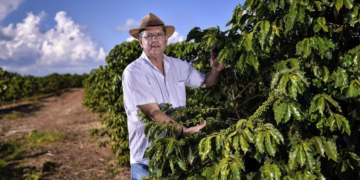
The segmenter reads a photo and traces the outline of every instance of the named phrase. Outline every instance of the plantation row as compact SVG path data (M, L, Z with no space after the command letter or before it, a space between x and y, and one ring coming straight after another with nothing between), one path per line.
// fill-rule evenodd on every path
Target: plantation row
M22 76L19 74L5 71L0 68L0 104L3 103L10 102L15 100L24 99L37 95L44 94L53 93L63 89L68 88L83 87L82 81L89 76L86 74L81 75L73 74L75 75L67 74L62 74L62 75L55 73L42 77L35 77L30 75L26 75Z
M162 110L178 120L178 124L162 124L151 121L147 116L143 115L143 121L147 123L144 132L152 143L144 155L150 158L149 171L153 176L148 179L276 179L360 179L360 107L360 27L359 2L350 0L246 0L244 4L235 7L233 16L227 24L231 28L222 32L218 27L205 29L193 28L189 33L185 42L168 45L165 54L191 62L194 67L205 73L209 71L209 50L217 51L219 61L231 67L223 71L215 87L208 89L187 90L187 108L172 110L170 105L163 105ZM121 76L125 67L140 56L141 48L137 41L123 43L114 47L106 58L107 65L93 70L85 81L85 105L94 112L102 114L109 113L101 121L107 126L107 130L93 132L109 136L109 140L99 145L110 145L120 164L129 165L128 138L126 116L123 105L123 96L121 84ZM207 120L206 126L202 133L183 136L182 131L175 131L175 126L192 126L203 122ZM158 137L159 132L165 132L167 137Z

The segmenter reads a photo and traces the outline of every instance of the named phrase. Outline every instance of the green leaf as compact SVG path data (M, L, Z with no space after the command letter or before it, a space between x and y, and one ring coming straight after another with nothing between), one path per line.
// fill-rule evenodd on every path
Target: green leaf
M144 130L144 134L147 135L149 134L149 131L153 124L153 122L148 122L145 126Z
M242 136L240 135L236 136L235 136L233 140L233 146L235 150L238 150L239 144L239 136Z
M326 19L323 17L321 17L317 19L317 22L325 32L328 32L328 28L326 24Z
M256 71L257 73L258 71L259 64L258 60L257 56L256 56L251 53L247 54L250 55L250 60L251 64L254 68Z
M242 73L244 71L246 59L247 58L247 54L246 53L242 53L238 61L237 62L236 66L239 73Z
M204 150L202 158L203 161L210 152L211 150L211 138L213 137L207 137L205 141L203 147L204 145Z
M266 41L266 38L270 28L270 24L269 21L262 21L260 25L261 30L260 31L259 36L259 40L261 47L261 49L264 49L264 45Z
M284 138L283 136L278 129L274 128L273 127L270 131L270 132L272 136L275 140L277 144L280 144L280 141L283 145L284 143Z
M317 108L322 115L325 108L325 106L324 97L320 97L317 102Z
M216 167L214 177L217 178L221 169L230 159L231 158L223 158Z
M303 53L303 48L304 46L303 45L304 41L299 41L296 45L296 55L301 55L302 51Z
M351 134L350 130L349 123L347 119L343 116L339 114L335 114L335 117L340 120L341 120L341 121L343 125L343 131L344 129L346 133L350 136L350 132Z
M272 25L273 30L278 37L280 37L280 35L278 27L276 25Z
M300 67L300 61L299 60L294 58L291 58L287 60L289 61L292 68L296 68L299 69Z
M233 159L233 160L237 165L239 167L244 171L245 171L245 167L244 164L241 159L237 158Z
M328 81L330 73L329 72L328 68L325 66L323 66L323 81L326 82Z
M306 38L302 41L304 41L303 44L303 55L304 57L308 57L311 53L311 48L309 40L309 38Z
M250 33L246 35L245 40L245 44L244 45L247 52L252 51L253 51L252 47L252 43L253 33Z
M311 141L313 145L314 145L317 151L320 155L324 157L324 147L323 142L320 137L316 136L312 138Z
M342 7L343 5L343 0L335 0L335 6L338 12Z
M327 94L323 93L322 96L335 107L338 107L338 103Z
M182 170L187 171L186 164L183 160L179 159L178 158L177 162L179 166Z
M169 160L171 171L172 169L172 174L176 173L175 172L174 163L174 159L172 158L170 158ZM175 160L175 161L176 161L177 160Z
M343 0L344 4L347 9L352 9L353 7L353 0Z
M275 73L271 81L271 89L273 89L277 83L278 80L280 76L280 73L278 72L276 73Z
M269 6L270 10L271 10L275 13L277 6L277 1L275 0L269 0Z
M320 31L321 27L319 24L315 24L313 28L314 32L316 32Z
M299 149L297 148L292 148L289 154L289 168L291 169L295 169L296 165L297 156Z
M328 116L327 122L328 127L329 126L331 131L334 131L335 129L335 114L331 115L329 118Z
M315 165L315 160L313 156L313 154L308 151L305 152L307 161L306 160L306 165L308 169L313 170L316 168Z
M295 146L297 147L295 148L299 149L298 152L297 156L297 160L300 165L300 167L304 166L305 164L306 159L305 152L301 145L299 144Z
M284 118L284 123L288 122L291 116L291 111L289 107L287 107L285 111Z
M230 164L230 167L233 173L234 180L235 179L241 179L240 175L240 171L236 162L234 162Z
M339 68L336 74L335 87L335 88L348 85L348 75L345 69Z
M278 106L276 107L278 108L276 108L274 113L275 119L278 125L281 121L281 120L283 117L286 111L288 105L286 104L288 103L282 103Z
M249 149L249 146L247 142L241 134L240 137L240 142L241 148L243 151L245 155L246 153Z
M255 143L257 148L261 154L263 154L265 150L264 143L263 143L266 133L267 132L262 131L260 132L258 132L255 136Z
M337 162L337 159L338 155L336 146L334 142L330 141L326 141L324 145L324 148L326 153L328 157Z
M295 100L297 100L297 94L298 90L300 90L299 86L298 88L298 83L303 83L298 81L300 81L300 78L297 78L297 76L293 75L290 76L291 84L291 88L289 89L291 89L290 93L292 98ZM301 92L302 91L298 92L301 93Z
M288 106L289 107L291 112L294 116L294 118L295 116L297 120L301 121L302 119L302 117L300 111L297 106L292 103L289 103Z
M243 130L243 134L244 134L246 139L247 139L248 142L253 143L253 136L249 129L247 128Z
M271 136L270 132L267 132L266 135L265 143L266 149L270 155L274 157L276 152L275 144L276 143L272 141L274 140L270 138Z
M171 139L169 143L168 144L166 151L166 156L167 158L174 149L174 139Z
M282 75L282 76L278 85L280 89L282 89L283 92L285 92L287 84L287 83L289 80L289 76L287 75Z

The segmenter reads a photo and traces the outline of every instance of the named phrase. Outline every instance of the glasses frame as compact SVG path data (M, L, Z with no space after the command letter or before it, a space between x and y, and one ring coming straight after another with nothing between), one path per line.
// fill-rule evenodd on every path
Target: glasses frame
M159 33L153 34L149 33L151 34L145 34L147 35L140 37L148 40L151 39L153 39L155 37L159 39L163 39L165 37L165 33Z

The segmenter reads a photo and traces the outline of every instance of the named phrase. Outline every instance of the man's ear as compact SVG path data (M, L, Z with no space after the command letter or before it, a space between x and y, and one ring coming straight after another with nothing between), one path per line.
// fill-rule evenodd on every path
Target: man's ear
M166 37L165 40L165 44L168 45L168 37ZM166 35L165 34L165 36L166 36Z
M143 49L142 41L140 37L139 38L138 40L140 45Z

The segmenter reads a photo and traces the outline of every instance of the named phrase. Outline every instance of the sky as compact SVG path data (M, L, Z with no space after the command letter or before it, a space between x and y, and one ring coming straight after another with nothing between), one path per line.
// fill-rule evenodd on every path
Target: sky
M89 73L93 69L106 64L105 59L108 53L114 46L123 42L133 40L127 31L138 28L143 17L149 13L155 14L167 25L175 26L175 32L168 42L173 43L184 41L189 31L195 27L206 28L219 26L222 31L229 29L225 24L231 19L235 5L243 4L244 0L184 0L180 1L172 0L156 0L150 1L138 0L47 0L0 0L0 67L4 70L18 73L22 75L44 76L53 73L65 74L63 73L78 74Z

